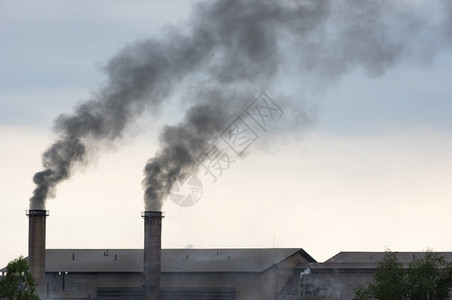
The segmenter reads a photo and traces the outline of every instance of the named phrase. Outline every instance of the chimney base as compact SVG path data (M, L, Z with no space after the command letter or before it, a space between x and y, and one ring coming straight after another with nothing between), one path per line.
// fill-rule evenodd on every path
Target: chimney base
M42 299L46 299L46 289L45 266L45 257L46 225L46 218L49 214L49 212L45 210L27 210L26 213L29 219L29 235L28 262L30 266L30 271L35 281L35 290L38 296Z
M141 213L144 220L144 271L143 275L144 285L144 299L149 300L160 300L161 266L161 231L163 214L159 211L145 211Z

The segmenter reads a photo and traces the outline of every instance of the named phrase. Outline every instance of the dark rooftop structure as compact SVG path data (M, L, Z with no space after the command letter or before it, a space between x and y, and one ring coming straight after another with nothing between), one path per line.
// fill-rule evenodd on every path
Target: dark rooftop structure
M356 285L365 283L371 280L379 263L387 252L341 252L322 263L312 262L305 262L297 264L296 271L298 275L308 269L310 274L301 279L305 288L301 293L302 294L328 299L353 299L353 291ZM402 264L407 265L415 258L420 258L424 256L426 252L396 252L398 259ZM292 281L286 289L286 294L291 294L300 293L300 288L297 281ZM452 261L452 252L439 252L444 255L447 261Z
M251 249L162 249L161 266L161 300L201 299L244 300L298 300L300 295L314 296L318 299L352 299L353 290L357 283L364 283L371 280L379 261L384 257L385 252L340 252L321 264L301 248L279 248ZM46 249L46 299L110 299L137 300L143 298L143 249ZM420 258L425 252L397 252L398 260L405 264L411 263L413 257ZM442 252L448 261L452 261L452 252ZM0 272L6 272L5 267Z
M232 300L236 299L251 300L260 299L265 300L275 299L282 291L294 274L295 266L300 263L313 263L317 262L307 252L299 248L282 248L252 249L162 249L161 264L161 300L192 299L215 299ZM143 298L143 249L46 249L46 299L118 299L137 300Z
M310 262L316 262L313 258L302 249L292 248L285 248L281 249L272 248L268 249L162 249L162 272L262 272L276 264L296 254L300 255ZM143 272L143 249L138 249L46 249L46 272Z

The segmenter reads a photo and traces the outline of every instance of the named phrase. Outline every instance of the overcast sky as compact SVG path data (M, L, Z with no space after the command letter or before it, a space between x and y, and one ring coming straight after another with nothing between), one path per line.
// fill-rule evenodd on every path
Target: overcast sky
M250 146L245 157L235 160L216 182L202 172L197 174L203 185L203 193L199 202L191 207L180 207L169 199L164 203L163 248L200 248L285 247L302 248L319 261L324 261L340 251L382 251L386 248L396 251L452 250L451 232L452 154L452 87L452 50L444 46L431 56L402 59L377 77L358 66L337 80L318 88L306 74L299 78L290 71L278 75L277 86L267 87L255 82L254 97L265 91L284 113L273 121L273 128L259 133L259 141ZM34 186L32 176L41 169L41 155L56 137L51 126L60 113L70 113L76 104L88 99L106 80L101 67L126 44L164 34L167 23L184 28L193 1L25 1L0 0L0 153L1 161L0 174L1 232L0 267L20 255L27 256L28 220L25 214ZM114 150L101 153L92 165L76 169L71 179L59 185L55 199L48 200L47 248L141 248L143 244L143 221L139 215L144 208L141 183L144 164L156 153L158 132L164 124L178 122L185 109L183 90L176 89L174 97L164 108L160 117L152 118L146 114L129 127L127 136L117 143ZM287 104L287 98L303 104L308 122L302 122L292 114L293 107ZM437 16L437 7L427 1L415 1L434 20ZM286 124L299 123L284 131Z

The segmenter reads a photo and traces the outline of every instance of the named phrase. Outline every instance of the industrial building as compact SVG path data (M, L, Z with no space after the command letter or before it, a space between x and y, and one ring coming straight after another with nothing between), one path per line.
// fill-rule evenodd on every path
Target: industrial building
M301 249L162 249L161 289L161 299L222 299L226 300L241 299L275 299L284 289L293 276L296 266L301 263L314 263L314 259ZM46 278L45 299L143 299L143 249L111 249L107 250L89 249L46 249Z
M322 263L318 262L301 248L235 249L161 249L161 234L163 214L158 211L145 211L142 215L144 222L144 249L46 249L46 219L49 214L44 210L28 210L27 214L29 221L29 253L27 258L30 265L30 271L35 280L36 292L41 299L58 299L177 300L288 300L311 299L352 299L355 285L371 280L379 261L383 258L385 252L342 252ZM411 262L414 256L421 257L423 253L403 252L397 254L400 262L407 264ZM444 253L447 261L452 261L452 252ZM4 276L6 266L0 272L0 276Z
M352 299L353 289L357 283L364 283L371 279L378 263L384 256L385 252L341 252L324 262L319 263L302 249L286 248L282 249L272 248L268 249L162 249L161 264L161 300L171 300L217 299L226 300L264 300L268 299L287 300L300 299L304 296L317 299ZM45 299L144 299L143 276L143 249L46 249L46 276ZM401 262L408 263L413 260L413 256L420 257L424 253L402 252L397 254ZM452 262L452 252L446 252L446 259Z
M285 294L289 294L293 295L295 290L300 289L302 295L313 296L317 299L333 299L348 300L353 298L355 288L357 284L364 284L372 280L378 264L386 254L385 252L341 252L326 261L321 263L301 263L296 266L295 273L299 275L309 268L310 274L306 276L298 277L290 283L286 289ZM399 262L407 266L412 262L414 258L420 258L424 256L426 252L397 252L397 257ZM452 262L452 252L441 252L445 257L446 261ZM287 299L295 299L282 297L278 300Z

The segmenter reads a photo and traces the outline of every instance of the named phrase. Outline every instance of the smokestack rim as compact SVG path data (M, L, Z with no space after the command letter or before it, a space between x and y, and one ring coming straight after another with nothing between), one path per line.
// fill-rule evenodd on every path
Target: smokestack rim
M45 216L49 216L50 212L49 210L33 209L29 209L31 210L26 210L26 214L27 216L36 215Z
M165 217L165 213L161 211L143 211L141 212L141 216L142 218L151 217L158 217L163 218Z

